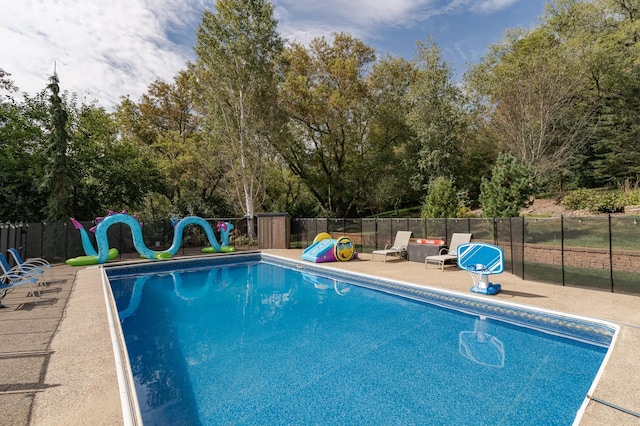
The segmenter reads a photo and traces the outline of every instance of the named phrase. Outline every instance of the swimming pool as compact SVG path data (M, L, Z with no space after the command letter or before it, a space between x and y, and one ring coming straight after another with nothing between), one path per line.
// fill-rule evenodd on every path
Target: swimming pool
M144 421L153 424L412 424L540 424L568 424L574 420L615 336L615 325L469 296L349 273L261 254L107 268L122 327Z

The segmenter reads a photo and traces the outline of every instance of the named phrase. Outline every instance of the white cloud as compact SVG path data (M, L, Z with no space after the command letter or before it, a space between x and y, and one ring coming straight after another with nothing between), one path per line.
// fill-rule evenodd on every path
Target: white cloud
M192 45L202 9L213 9L216 0L0 0L0 68L12 74L11 78L20 89L33 95L45 88L56 64L62 90L76 93L88 102L96 99L108 109L119 102L120 96L129 95L136 101L158 77L169 81L194 58ZM447 26L475 14L493 18L496 26L501 26L506 9L519 1L528 4L531 0L273 0L278 29L283 38L308 44L313 38L341 31L384 48L392 44L395 50L411 49L416 39L423 39L429 34L448 35L450 40L477 40L479 33L471 23L452 36ZM457 45L455 57L477 57L469 46Z
M45 88L56 64L61 89L76 93L89 101L99 99L101 105L109 108L118 102L121 95L130 94L135 99L143 93L151 82L158 78L171 79L186 63L190 55L190 50L169 41L166 34L171 30L182 31L199 18L202 0L185 0L178 2L163 0L148 2L141 0L112 0L105 2L74 0L0 0L2 12L0 16L0 67L12 74L12 78L21 91L33 94Z
M306 44L316 36L328 36L331 32L344 31L362 39L379 39L382 28L401 28L405 30L421 26L433 17L439 20L430 22L435 25L440 25L460 13L487 14L500 12L521 0L341 0L273 0L276 10L276 17L279 21L279 28L283 37Z
M347 32L356 37L363 38L375 38L377 30L382 27L409 28L413 26L425 16L425 11L433 10L436 0L329 0L320 2L316 0L273 0L276 7L276 17L279 21L279 29L283 37L306 44L315 37L328 35L333 32Z
M396 22L400 24L410 18L412 10L416 10L422 6L432 4L435 0L396 0L392 1L382 0L329 0L320 2L316 0L275 0L274 3L287 10L295 17L306 16L311 19L323 21L330 17L337 23L349 22L359 26L371 26Z
M470 10L473 12L486 13L494 13L505 9L511 6L520 0L482 0L474 3Z

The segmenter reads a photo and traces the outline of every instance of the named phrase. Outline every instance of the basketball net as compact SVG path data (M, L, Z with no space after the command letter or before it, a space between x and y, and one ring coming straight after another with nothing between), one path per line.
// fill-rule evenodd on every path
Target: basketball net
M479 264L475 265L470 265L466 270L471 274L473 282L475 287L485 289L489 287L488 275L484 265Z

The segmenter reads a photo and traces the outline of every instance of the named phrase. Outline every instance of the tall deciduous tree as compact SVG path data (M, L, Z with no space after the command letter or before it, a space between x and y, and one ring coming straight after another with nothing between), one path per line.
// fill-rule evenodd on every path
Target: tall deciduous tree
M46 154L47 160L41 188L48 196L48 200L46 208L46 215L48 220L65 220L72 215L71 202L73 185L75 178L72 167L67 157L69 144L69 136L67 130L68 112L64 109L62 99L59 94L59 79L55 72L50 78L50 83L47 87L51 91L50 102L50 133L46 148Z
M144 152L151 156L162 172L164 185L155 187L161 194L152 194L156 201L161 198L171 205L172 213L182 215L198 215L207 217L226 216L232 213L219 192L223 176L223 168L214 149L203 135L201 115L195 111L196 97L195 73L191 63L186 69L179 72L170 83L160 79L151 84L139 103L135 103L129 99L123 99L116 112L122 139L134 140Z
M196 65L200 96L200 106L208 136L215 143L216 157L225 168L227 197L248 217L252 218L266 193L264 186L269 163L271 142L280 137L284 124L277 108L277 67L284 44L277 31L277 22L273 17L273 5L266 0L217 0L214 11L205 11L198 29L195 50L197 58ZM255 232L251 226L248 231L251 238Z
M593 135L587 146L575 158L572 169L577 185L590 187L617 184L629 178L635 180L640 174L640 79L639 61L640 49L640 2L636 0L598 0L590 2L571 0L557 0L546 8L544 27L558 36L567 50L579 58L580 67L583 72L585 82L581 92L590 95L597 100L596 125L591 125Z
M424 191L422 187L417 189L407 184L415 172L416 163L414 153L410 148L410 141L414 139L414 133L407 121L409 106L404 101L417 74L414 64L400 57L386 55L374 64L367 80L370 94L369 108L371 116L366 137L367 149L358 161L362 165L356 169L361 175L356 175L358 187L357 200L361 202L359 214L375 214L404 207L411 207L420 203ZM369 173L373 170L384 179L370 180Z
M10 79L11 74L0 68L0 90L4 90L10 93L16 91L17 89L12 79ZM6 96L9 97L8 93ZM1 103L2 99L0 99Z
M415 60L417 70L415 80L411 85L405 100L408 109L407 120L415 134L410 147L412 154L409 158L413 158L411 182L415 189L426 190L428 183L437 177L445 177L453 180L453 184L457 186L457 180L463 178L460 174L464 158L464 143L467 136L467 119L464 107L464 98L461 90L454 82L451 69L443 60L439 48L432 39L427 43L418 42Z
M501 44L493 46L485 59L468 74L468 83L485 96L487 130L498 143L501 151L509 152L532 167L534 179L543 179L566 169L576 153L587 144L593 132L590 124L596 109L596 102L583 91L584 78L579 63L570 49L565 49L554 34L544 29L538 29L525 33L517 31L509 32Z
M375 60L374 50L361 41L343 33L334 34L332 44L323 37L314 39L308 49L299 44L293 44L287 50L285 55L288 66L281 98L282 104L292 121L294 141L280 149L294 173L303 179L325 211L334 213L339 217L352 214L356 198L357 180L353 178L363 165L362 160L368 150L367 136L371 115L370 95L366 79L366 70Z
M38 221L43 218L42 214L47 201L47 195L38 189L41 182L45 161L43 150L47 138L46 129L49 123L49 115L45 90L33 97L25 96L24 102L0 102L0 221Z
M413 155L406 149L413 132L406 122L407 108L402 101L415 77L414 66L403 59L388 55L377 62L374 50L358 39L344 33L336 33L331 41L321 37L313 40L308 48L294 43L285 50L286 72L280 100L289 117L293 140L279 145L279 151L293 172L303 180L324 211L340 216L356 216L380 212L393 208L403 207L408 203L419 203L422 196L406 184L412 171L405 166L405 159ZM385 178L371 180L372 173Z
M73 207L73 217L80 219L89 219L103 215L109 210L119 210L123 209L140 212L147 194L161 191L165 180L158 167L147 151L138 145L130 138L118 137L116 120L108 112L94 104L77 106L71 104L67 106L71 123L70 130L70 158L73 162L77 180L74 186Z

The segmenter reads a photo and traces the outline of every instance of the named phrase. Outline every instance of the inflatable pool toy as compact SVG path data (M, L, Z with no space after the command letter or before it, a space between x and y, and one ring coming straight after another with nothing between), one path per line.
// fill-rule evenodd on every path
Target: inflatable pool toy
M150 249L145 245L142 234L142 226L135 215L130 215L125 211L118 213L112 211L105 217L96 218L97 225L89 230L95 233L97 250L93 246L86 230L76 219L70 218L74 226L81 233L82 245L86 255L66 260L66 264L73 266L81 266L97 264L101 264L116 257L118 253L116 249L110 249L107 232L110 226L117 223L125 224L131 229L134 246L141 256L150 259L168 259L175 255L180 247L185 227L189 225L198 225L203 228L211 246L201 250L206 253L215 252L231 252L235 251L234 247L229 246L229 233L234 227L231 223L217 224L220 231L222 244L219 244L209 223L200 217L190 216L180 220L172 219L172 223L174 227L174 236L172 245L167 250L159 252Z
M315 238L313 243L303 251L302 259L310 262L319 263L339 261L347 261L358 258L358 254L355 250L355 245L350 238L343 236L337 239L333 239L328 233L321 233Z
M336 260L341 261L348 261L352 259L355 253L355 248L353 242L347 237L342 236L338 239L334 245L334 256Z
M216 247L212 246L206 247L201 250L202 253L231 252L235 251L234 247L229 245L229 237L230 231L235 228L233 224L226 222L217 222L217 230L219 231L221 238L221 242L220 246Z
M88 255L86 256L80 256L72 258L66 260L66 264L73 266L84 266L97 264L97 255ZM108 256L107 261L115 259L118 256L119 252L116 248L110 248Z
M315 243L321 241L325 239L330 239L332 238L331 235L325 232L319 234L314 238L313 243Z

